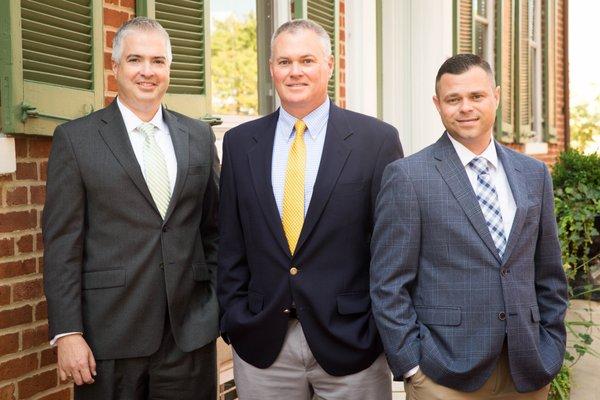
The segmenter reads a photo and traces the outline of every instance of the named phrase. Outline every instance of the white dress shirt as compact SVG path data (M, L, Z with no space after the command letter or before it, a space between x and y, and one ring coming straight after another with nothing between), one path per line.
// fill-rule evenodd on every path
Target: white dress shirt
M172 142L170 136L170 131L163 119L162 107L160 107L150 122L158 128L155 134L155 138L158 145L164 154L168 172L170 188L171 193L173 193L177 172L177 162ZM144 153L143 151L145 138L143 134L136 129L144 122L138 117L117 98L117 104L126 127L126 130L144 178L146 178L146 174L144 160ZM55 346L58 339L62 337L74 334L82 334L82 332L68 332L54 336L50 342L50 346Z
M484 157L488 162L491 181L495 187L498 197L499 206L502 216L504 230L507 241L513 224L516 211L516 206L512 192L503 166L501 162L498 158L494 140L490 138L490 142L486 148L480 155L476 155L446 132L466 172L472 187L475 189L477 182L477 173L471 168L467 166L474 157ZM419 366L416 366L404 374L404 378L409 378L419 370Z

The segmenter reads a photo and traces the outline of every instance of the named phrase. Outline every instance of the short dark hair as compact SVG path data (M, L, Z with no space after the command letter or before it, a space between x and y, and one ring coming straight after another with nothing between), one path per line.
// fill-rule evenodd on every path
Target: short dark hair
M493 82L495 82L494 74L489 63L478 55L467 53L461 53L463 54L458 54L447 59L440 67L436 76L435 88L437 94L439 81L444 74L448 74L459 75L474 67L478 67L484 70L489 75Z

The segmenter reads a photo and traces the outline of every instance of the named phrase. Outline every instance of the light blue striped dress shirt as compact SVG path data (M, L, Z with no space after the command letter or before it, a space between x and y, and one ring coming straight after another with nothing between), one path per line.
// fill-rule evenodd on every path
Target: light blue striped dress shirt
M330 105L330 101L328 98L323 104L302 119L307 127L304 136L306 151L304 206L305 217L309 206L321 159L326 134ZM294 126L297 119L280 107L278 120L276 128L273 149L271 178L274 195L280 215L282 215L283 198L288 154L296 134Z

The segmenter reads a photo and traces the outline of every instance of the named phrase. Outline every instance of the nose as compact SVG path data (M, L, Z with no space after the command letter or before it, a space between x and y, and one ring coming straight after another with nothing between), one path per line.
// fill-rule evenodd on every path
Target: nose
M153 75L153 70L151 62L147 61L145 62L143 62L142 65L141 74L145 76L149 76Z
M299 63L297 62L293 62L291 68L291 75L301 75L302 73L302 69Z
M469 100L464 100L461 104L461 112L468 112L472 110L473 108L473 106Z

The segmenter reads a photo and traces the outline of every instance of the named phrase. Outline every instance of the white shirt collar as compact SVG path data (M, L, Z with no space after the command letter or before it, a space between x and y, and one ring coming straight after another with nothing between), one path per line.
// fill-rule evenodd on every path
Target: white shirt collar
M127 132L130 134L139 126L144 122L132 111L124 104L120 100L117 96L117 103L126 127ZM159 107L157 111L153 117L149 122L153 124L158 127L160 132L168 133L169 132L163 119L163 114L162 107Z
M312 111L302 119L306 125L308 133L314 141L315 140L323 128L323 125L327 123L327 118L323 117L329 115L330 103L329 97L326 100L318 107ZM281 105L279 116L279 121L282 125L284 129L281 130L282 134L285 134L285 139L290 140L293 130L297 118L289 114Z
M498 169L498 158L494 140L490 137L490 142L484 151L480 155L476 155L461 143L454 139L447 131L446 133L459 157L464 167L466 167L473 158L478 157L483 157L492 165L494 169Z

